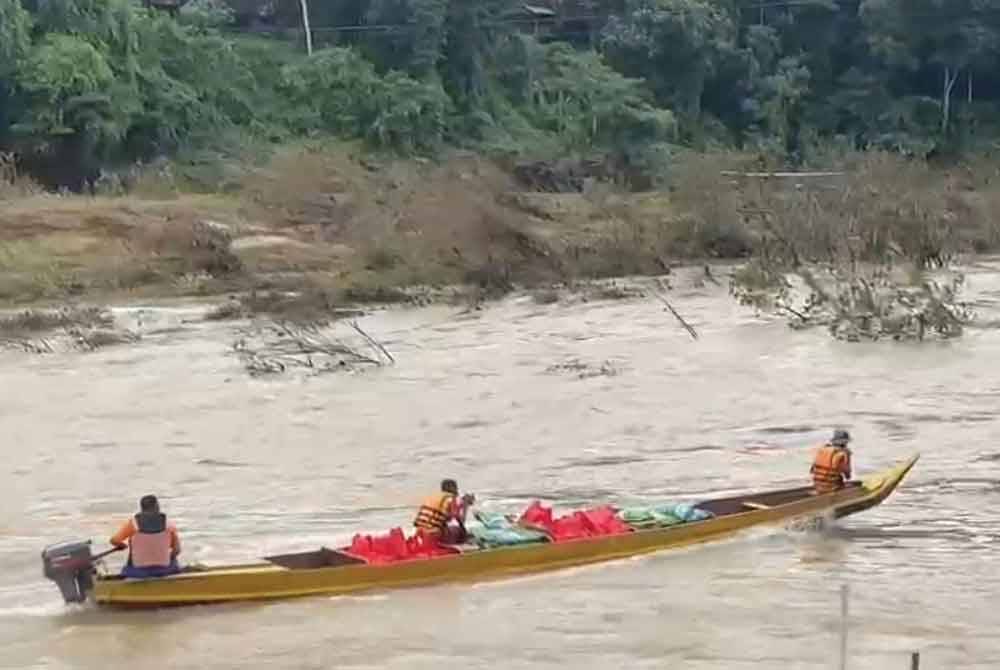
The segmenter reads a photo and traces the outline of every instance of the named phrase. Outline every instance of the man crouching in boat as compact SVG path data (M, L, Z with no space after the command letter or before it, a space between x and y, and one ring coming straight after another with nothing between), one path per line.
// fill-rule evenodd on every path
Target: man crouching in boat
M834 431L832 439L818 450L811 471L815 490L818 495L832 492L844 487L851 477L851 453L847 446L851 439L849 433L845 430L838 429Z
M160 510L157 498L151 494L140 499L140 512L126 522L110 540L111 544L120 549L129 548L129 556L121 573L123 577L133 578L161 577L180 572L177 557L181 550L177 529Z
M475 503L475 496L467 493L459 498L459 490L456 480L446 479L441 482L441 491L425 498L419 509L413 525L431 541L442 544L462 544L467 538L465 523L468 507Z

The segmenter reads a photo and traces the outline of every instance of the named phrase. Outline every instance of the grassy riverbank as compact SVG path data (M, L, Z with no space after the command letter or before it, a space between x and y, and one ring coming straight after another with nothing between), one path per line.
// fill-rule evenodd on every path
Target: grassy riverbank
M547 194L524 192L506 170L473 156L454 156L437 163L397 160L378 165L351 155L349 147L295 147L283 149L263 166L242 168L239 177L216 193L189 193L164 174L143 175L127 195L88 197L9 192L0 209L0 303L10 306L84 298L91 300L220 294L235 291L312 288L327 291L339 301L389 301L406 299L400 290L414 286L464 285L500 293L515 284L531 285L579 278L665 271L668 258L699 253L663 222L670 216L669 200L662 194L620 194L599 185L585 193Z

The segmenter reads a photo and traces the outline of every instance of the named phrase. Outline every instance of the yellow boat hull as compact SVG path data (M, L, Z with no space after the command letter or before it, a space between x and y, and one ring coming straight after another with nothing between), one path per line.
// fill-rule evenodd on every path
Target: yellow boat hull
M808 494L807 489L742 496L717 502L720 509L741 508L706 520L613 536L470 551L438 558L401 561L382 565L354 564L309 569L289 568L267 562L235 566L223 566L156 579L136 580L101 575L94 584L93 598L99 605L123 607L157 607L245 601L257 601L320 595L338 595L451 582L481 581L603 562L726 538L751 527L806 522L824 516L841 517L877 506L893 492L918 459L916 455L901 464L856 483L850 488L822 496ZM751 500L774 500L780 504L757 504Z

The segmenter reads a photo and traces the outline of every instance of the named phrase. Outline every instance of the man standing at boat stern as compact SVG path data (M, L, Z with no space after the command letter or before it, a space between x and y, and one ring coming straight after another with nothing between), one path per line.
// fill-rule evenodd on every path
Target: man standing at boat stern
M426 536L435 541L446 544L461 544L467 537L465 522L468 506L474 504L475 498L472 494L464 494L459 500L459 490L456 480L446 479L441 482L441 491L425 498L419 509L413 525Z
M111 545L123 549L129 547L129 556L121 573L123 577L136 578L159 577L180 572L177 557L181 550L179 536L176 527L160 510L157 498L153 495L146 495L140 501L140 512L128 520L110 540Z
M841 428L834 431L832 439L818 450L811 469L814 487L817 494L823 494L832 492L844 487L851 477L851 452L847 446L851 439L849 433Z

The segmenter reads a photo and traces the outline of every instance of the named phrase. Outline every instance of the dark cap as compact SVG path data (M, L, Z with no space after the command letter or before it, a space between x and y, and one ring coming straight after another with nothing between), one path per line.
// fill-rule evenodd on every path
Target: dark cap
M851 440L849 433L843 429L838 429L834 431L831 443L836 446L846 446Z
M143 511L153 511L158 509L158 501L155 495L150 494L143 496L140 500L140 509Z
M445 492L456 494L458 493L458 487L457 482L453 479L444 479L441 483L441 490Z

